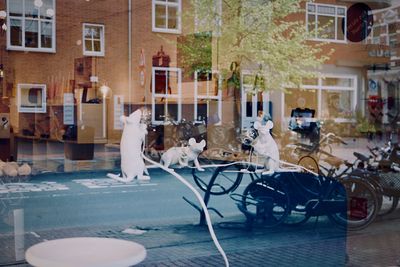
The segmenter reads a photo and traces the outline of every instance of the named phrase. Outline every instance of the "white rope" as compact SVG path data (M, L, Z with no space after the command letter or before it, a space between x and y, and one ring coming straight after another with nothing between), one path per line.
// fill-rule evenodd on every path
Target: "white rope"
M189 183L181 176L173 170L169 169L158 163L148 158L142 153L142 157L147 161L155 165L174 176L191 190L195 195L202 207L204 212L209 232L214 243L224 260L225 264L226 267L229 267L229 263L228 259L217 238L213 229L209 213L207 207L202 198L199 192Z

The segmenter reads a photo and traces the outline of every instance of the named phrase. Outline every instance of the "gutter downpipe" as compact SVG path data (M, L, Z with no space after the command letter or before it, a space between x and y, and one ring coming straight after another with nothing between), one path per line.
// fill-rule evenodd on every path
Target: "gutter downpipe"
M128 0L128 99L129 103L128 110L128 116L131 114L132 110L132 1Z

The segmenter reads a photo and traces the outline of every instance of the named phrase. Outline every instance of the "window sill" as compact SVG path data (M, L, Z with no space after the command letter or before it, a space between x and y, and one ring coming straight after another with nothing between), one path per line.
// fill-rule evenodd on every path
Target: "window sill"
M105 53L104 52L100 53L94 53L88 52L84 52L83 55L86 56L100 57L104 57L105 55Z
M181 34L181 30L180 29L176 30L171 29L157 28L153 28L152 31L158 33L162 33L177 34Z
M312 38L313 39L309 39L309 41L321 42L336 43L342 44L346 44L349 42L346 40L340 40L328 39Z
M7 46L7 50L12 51L30 52L48 53L56 53L56 49L55 48L53 49L34 48L14 47L12 46Z

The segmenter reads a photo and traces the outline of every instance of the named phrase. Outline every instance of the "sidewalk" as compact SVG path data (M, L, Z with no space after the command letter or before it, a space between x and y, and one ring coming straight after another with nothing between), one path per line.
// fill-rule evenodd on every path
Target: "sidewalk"
M227 229L215 224L216 234L229 259L231 266L331 266L344 266L346 255L346 232L333 226L328 222L319 222L316 226L312 221L300 229L291 227L279 227L270 229L262 228L256 228L249 232L243 229ZM123 239L137 242L145 246L148 254L146 259L139 266L224 266L223 260L211 240L207 228L189 224L182 225L171 225L144 229L144 233L139 235L122 233L130 226L108 226L93 228L57 229L50 231L41 231L25 234L25 248L42 241L66 237L91 236ZM0 258L7 257L11 262L14 255L14 237L9 235L0 237L0 247L5 248L0 251ZM234 218L236 222L242 218Z
M248 267L273 266L347 266L351 267L372 266L399 266L400 262L400 233L397 226L400 221L400 212L398 211L387 220L378 221L362 231L348 233L338 228L327 220L321 218L316 224L312 218L306 225L299 227L286 227L282 226L270 229L262 228L256 228L249 232L242 229L227 229L218 224L214 226L219 240L228 257L231 266L244 266ZM130 225L116 226L108 226L93 228L58 229L24 234L26 248L41 241L58 238L80 236L90 236L116 238L134 241L144 245L147 250L147 258L139 266L146 267L157 266L224 266L223 259L213 244L206 228L190 224L172 225L142 229L145 233L139 234L127 234L122 232L128 228L138 229ZM9 245L14 243L13 236L1 236L0 241L1 250L0 258L6 257L11 258L15 255ZM25 263L17 266L30 266ZM233 218L236 222L239 218Z

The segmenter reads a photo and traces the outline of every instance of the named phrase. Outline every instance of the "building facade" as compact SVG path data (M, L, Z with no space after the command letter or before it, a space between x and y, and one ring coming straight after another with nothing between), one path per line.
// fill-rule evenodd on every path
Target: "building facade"
M371 34L362 42L352 42L347 39L346 26L349 20L348 10L354 3L350 1L321 0L301 3L305 11L292 15L288 19L302 20L306 28L311 31L320 26L322 33L308 41L312 44L327 42L322 52L327 54L333 49L330 59L318 70L318 78L306 81L301 88L286 88L285 92L279 90L256 94L250 93L256 76L254 68L232 64L229 75L224 77L213 67L219 55L207 54L210 70L189 73L185 68L179 46L201 22L202 18L189 19L183 14L192 8L187 0L144 0L136 1L120 0L90 1L74 0L68 1L46 0L8 0L0 2L0 9L5 11L2 17L3 26L0 37L0 65L1 91L0 111L8 126L3 131L3 141L15 137L9 144L11 151L14 143L23 140L46 140L56 142L75 141L82 144L110 144L119 142L122 126L118 118L144 106L151 112L149 119L153 126L177 123L183 120L206 124L210 130L213 125L234 126L240 129L248 128L262 111L270 114L280 129L286 131L292 108L310 108L316 111L316 118L342 124L355 124L355 111L365 114L369 87L368 68L388 63L389 54L378 54L373 51L386 50L389 43L376 43L376 22ZM230 90L227 81L234 73L240 82L239 90ZM201 40L212 47L219 34L214 33ZM372 1L368 3L373 9L387 6L388 1ZM215 0L215 12L224 12L223 1ZM350 134L352 127L343 134Z

